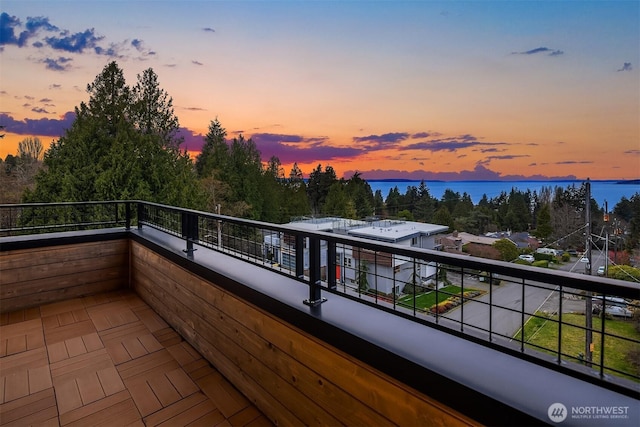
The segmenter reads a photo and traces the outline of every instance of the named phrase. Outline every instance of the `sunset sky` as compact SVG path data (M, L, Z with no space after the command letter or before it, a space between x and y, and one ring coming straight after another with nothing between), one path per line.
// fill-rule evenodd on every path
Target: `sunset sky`
M86 88L110 61L117 61L131 87L142 70L153 67L161 87L172 97L188 150L197 155L211 121L217 117L231 138L240 134L253 138L265 161L274 155L281 159L287 175L295 161L307 176L318 164L332 166L341 178L359 171L365 179L386 178L440 179L444 180L538 178L640 179L640 2L636 1L276 1L2 0L0 14L0 125L5 126L0 157L16 153L19 140L37 135L46 146L61 135L73 120L74 107L89 99Z

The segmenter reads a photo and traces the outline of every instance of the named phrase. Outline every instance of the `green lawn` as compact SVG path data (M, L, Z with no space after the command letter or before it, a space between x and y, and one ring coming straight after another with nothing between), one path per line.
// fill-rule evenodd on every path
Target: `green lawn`
M436 298L436 292L434 291L422 294L418 294L415 299L415 305L417 309L427 309L436 304L444 301L451 297L451 296L460 295L461 288L456 286L451 285L444 287L437 292L437 301ZM398 304L412 308L414 305L413 301L414 297L413 295L405 295L398 300ZM464 289L468 291L472 289Z
M630 342L622 338L605 336L605 352L604 366L635 375L640 375L639 361L638 357L640 350L637 343ZM532 344L542 347L549 353L554 353L558 351L558 315L545 318L531 318L524 327L525 343ZM574 357L585 353L585 330L572 325L585 326L585 316L578 314L563 314L561 352L565 354ZM629 320L605 319L605 333L640 340L640 334L635 327L636 321ZM593 316L592 325L596 332L592 332L593 350L593 362L599 364L601 352L601 318ZM521 331L513 337L519 341L521 337ZM605 372L615 373L605 368ZM536 313L542 316L542 313ZM545 351L539 348L535 349Z

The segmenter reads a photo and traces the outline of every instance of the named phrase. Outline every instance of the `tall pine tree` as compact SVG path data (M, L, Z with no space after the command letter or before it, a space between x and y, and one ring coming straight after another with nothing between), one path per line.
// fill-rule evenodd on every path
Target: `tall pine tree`
M192 163L187 153L179 151L179 140L176 136L178 128L178 119L174 116L170 98L158 85L157 77L151 68L145 71L132 91L127 85L122 71L115 62L110 62L87 88L89 95L88 103L83 102L75 109L76 119L62 137L51 145L44 158L45 167L37 177L35 190L25 192L24 200L28 202L85 201L95 200L140 199L185 207L202 208L204 199L197 181Z

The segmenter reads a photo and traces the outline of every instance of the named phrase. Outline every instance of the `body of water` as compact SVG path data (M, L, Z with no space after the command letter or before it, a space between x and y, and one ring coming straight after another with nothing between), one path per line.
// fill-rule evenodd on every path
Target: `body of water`
M465 191L470 196L474 205L480 201L485 193L489 200L497 197L503 192L510 193L512 188L524 192L528 190L539 193L543 187L557 187L566 188L573 185L578 189L585 181L574 181L424 181L432 197L440 200L445 190L449 189L462 195ZM606 200L610 211L625 196L628 200L636 193L640 193L640 183L636 182L623 184L618 181L595 181L591 180L591 197L603 208ZM421 181L413 181L367 180L373 191L380 190L385 200L392 188L397 187L400 194L405 194L409 186L419 187Z

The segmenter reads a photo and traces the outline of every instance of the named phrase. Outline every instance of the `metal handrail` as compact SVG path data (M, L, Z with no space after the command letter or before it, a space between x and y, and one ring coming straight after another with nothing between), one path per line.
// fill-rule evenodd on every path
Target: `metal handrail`
M198 246L218 251L306 283L309 288L309 298L303 302L310 305L322 304L332 294L339 294L376 308L428 325L534 362L603 382L611 382L630 390L640 390L640 374L612 367L606 355L605 342L618 341L640 348L640 340L609 331L605 307L602 312L600 326L589 329L600 340L599 355L584 359L578 354L568 354L561 335L572 329L585 332L587 327L566 322L564 310L568 300L583 300L593 294L640 300L640 285L602 277L539 268L377 241L335 233L307 230L291 224L281 225L136 200L109 201L19 204L0 204L0 236L74 229L85 229L121 226L128 229L132 226L153 228L185 240L185 255L192 258ZM459 304L457 313L424 310L418 307L416 289L423 286L415 281L416 272L430 266L436 269L435 299L453 299ZM41 218L41 224L30 224L24 220L24 212L41 212L46 216L47 210L60 209L69 210L66 220L73 218L72 209L106 207L112 217L69 223L55 224L56 217ZM550 322L558 331L558 341L553 348L539 345L525 337L525 327L530 322ZM405 264L413 269L414 295L408 304L396 292L396 268ZM555 316L526 306L532 297L527 292L545 294L558 299ZM483 297L467 296L464 291L473 287L480 272L486 272L489 285ZM460 280L459 292L438 288L438 274L444 272ZM518 318L517 331L504 332L500 327L499 314ZM498 297L501 289L516 288L518 302L500 302ZM338 254L346 256L347 252L358 253L351 258L356 265L339 264L336 260ZM474 311L487 311L486 324L471 320ZM391 293L379 292L378 282L392 282L395 290ZM374 289L361 289L362 277L371 279L376 285ZM351 275L350 284L337 275L347 269ZM366 257L373 259L371 271L362 269ZM636 309L636 316L640 314L640 308L628 300L628 307ZM280 252L273 258L266 252L272 249ZM499 281L507 283L501 288L494 284Z

